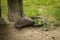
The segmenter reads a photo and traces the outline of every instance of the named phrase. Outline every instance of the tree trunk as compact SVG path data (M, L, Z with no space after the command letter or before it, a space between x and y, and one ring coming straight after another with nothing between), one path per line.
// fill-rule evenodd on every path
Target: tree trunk
M22 5L23 1L24 0L8 0L8 15L9 21L14 22L16 22L21 16L22 18L23 12L23 3Z

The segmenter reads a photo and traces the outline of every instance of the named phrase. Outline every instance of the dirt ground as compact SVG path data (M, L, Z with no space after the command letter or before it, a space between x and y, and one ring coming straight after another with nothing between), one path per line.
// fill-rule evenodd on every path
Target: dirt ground
M11 25L8 27L4 27L6 26L0 27L0 40L60 40L60 27L58 27L52 30L52 29L49 31L43 31L41 27L29 27L23 28L19 30L14 27L13 28L13 24L11 27Z

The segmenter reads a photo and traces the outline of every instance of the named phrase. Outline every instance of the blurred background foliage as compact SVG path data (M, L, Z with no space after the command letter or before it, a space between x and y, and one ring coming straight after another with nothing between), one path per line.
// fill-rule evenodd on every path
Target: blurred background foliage
M50 22L55 23L53 24L57 25L55 24L60 25L60 0L23 0L23 7L25 15L25 16L29 17L38 16L44 17L43 18L48 20ZM7 0L1 0L1 7L2 15L6 20L7 18L8 9Z
M7 0L1 0L1 9L2 17L4 17L4 19L8 19L7 18L8 9Z

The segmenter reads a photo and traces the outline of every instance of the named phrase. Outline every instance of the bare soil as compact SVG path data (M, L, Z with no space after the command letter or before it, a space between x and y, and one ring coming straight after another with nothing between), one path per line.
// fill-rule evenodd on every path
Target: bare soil
M13 25L9 25L8 27L2 26L4 27L0 26L0 40L60 40L60 27L55 28L48 31L43 31L41 27L27 27L20 29L20 30L15 28Z

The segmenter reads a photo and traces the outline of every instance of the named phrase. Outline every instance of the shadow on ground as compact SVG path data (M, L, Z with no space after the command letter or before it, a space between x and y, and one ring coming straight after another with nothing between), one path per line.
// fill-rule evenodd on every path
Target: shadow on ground
M43 31L41 27L27 27L23 28L20 30L16 29L13 25L8 25L10 26L0 26L0 40L60 40L60 29L59 28L48 31Z

